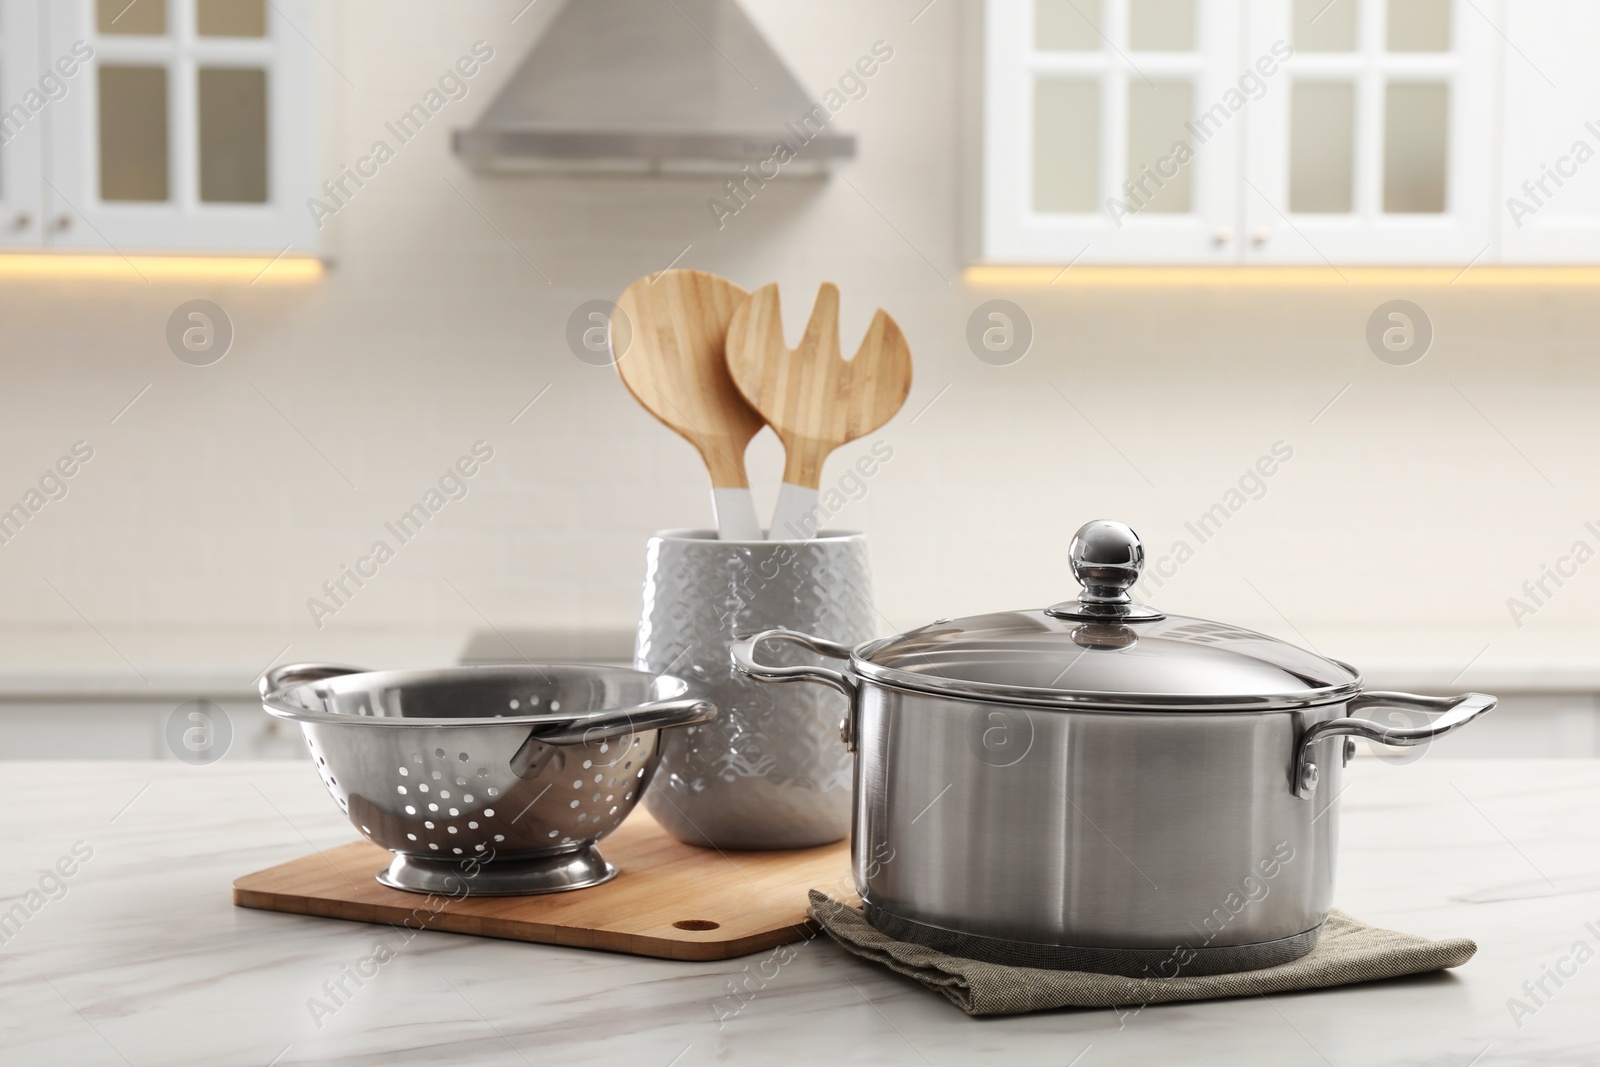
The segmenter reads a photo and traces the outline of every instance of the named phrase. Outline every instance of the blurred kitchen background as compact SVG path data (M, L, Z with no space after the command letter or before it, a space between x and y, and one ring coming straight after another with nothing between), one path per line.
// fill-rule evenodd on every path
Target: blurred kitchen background
M1083 520L1120 517L1141 532L1151 559L1143 597L1172 611L1241 623L1363 666L1373 687L1500 693L1503 710L1436 750L1464 756L1600 755L1600 495L1594 459L1600 360L1600 69L1592 60L1600 13L1582 2L1301 0L643 0L654 14L593 22L591 48L561 68L572 78L607 56L627 68L628 25L651 27L654 56L682 49L683 82L634 86L646 115L702 91L708 115L782 97L763 58L742 52L741 10L854 150L828 167L805 154L737 199L704 160L471 159L474 129L566 7L560 0L279 0L0 0L0 509L20 505L0 544L0 757L173 757L172 726L196 700L225 708L230 759L301 752L250 700L266 666L298 659L413 667L473 657L628 660L651 531L709 524L705 473L694 451L637 406L585 336L588 306L669 265L714 271L750 289L776 280L798 323L821 281L840 285L847 351L880 305L905 328L917 365L911 401L885 429L835 454L822 479L845 499L829 525L869 532L883 632L981 610L1044 606L1074 593L1065 544ZM403 545L387 529L481 441L493 456ZM333 612L308 604L382 538L396 551ZM747 458L761 511L775 499L783 453L765 432ZM869 480L845 475L880 440L893 454Z

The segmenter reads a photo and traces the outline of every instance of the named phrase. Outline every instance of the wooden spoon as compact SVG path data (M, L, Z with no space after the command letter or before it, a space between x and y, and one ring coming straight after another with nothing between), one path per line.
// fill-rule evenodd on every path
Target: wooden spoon
M896 322L880 307L852 361L841 357L838 318L839 289L831 283L821 285L800 347L790 351L785 342L777 284L767 285L749 296L734 314L728 329L726 351L730 373L741 394L775 431L786 448L784 479L768 539L807 539L815 535L824 517L818 506L822 465L831 451L882 426L901 408L909 392L913 372L909 348Z
M731 540L762 540L762 532L749 491L743 453L764 424L762 417L743 399L728 373L724 347L728 323L747 292L725 279L694 270L670 270L634 281L617 301L631 328L631 340L622 353L613 353L621 379L639 403L698 450L711 476L718 537Z

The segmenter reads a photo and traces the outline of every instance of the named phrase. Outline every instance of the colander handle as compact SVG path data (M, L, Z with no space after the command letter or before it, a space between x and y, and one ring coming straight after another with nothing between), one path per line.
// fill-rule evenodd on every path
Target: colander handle
M285 665L270 669L261 678L258 684L258 690L264 705L276 710L294 714L306 711L305 707L288 702L285 695L287 689L299 685L344 675L364 672L363 668L324 664L303 663Z
M569 722L534 727L530 739L553 745L569 745L608 740L629 734L699 724L713 720L719 711L710 701L689 697L669 699L621 709L605 709Z

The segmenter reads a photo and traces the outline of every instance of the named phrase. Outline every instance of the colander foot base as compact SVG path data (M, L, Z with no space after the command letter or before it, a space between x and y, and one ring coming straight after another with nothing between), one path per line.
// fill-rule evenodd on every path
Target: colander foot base
M603 859L596 847L588 846L576 851L528 858L509 859L504 857L474 866L465 857L451 860L424 858L397 854L391 864L375 876L385 886L411 892L453 896L509 896L532 895L586 888L604 883L617 875L618 870Z

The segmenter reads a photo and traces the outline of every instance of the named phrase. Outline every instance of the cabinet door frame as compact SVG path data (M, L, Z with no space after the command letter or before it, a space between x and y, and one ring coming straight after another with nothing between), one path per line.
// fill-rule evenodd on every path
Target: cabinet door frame
M40 87L41 66L38 0L0 0L0 119L7 122L0 135L0 248L36 248L42 244L44 209L41 193L42 162L47 140L47 124L55 101L49 101ZM36 92L43 106L19 123L12 117L14 107L29 113L28 95Z
M1125 53L1130 0L1103 0L1105 34L1116 45L1091 52L1044 52L1034 49L1034 0L988 0L985 13L981 259L1001 263L1232 263L1239 257L1235 235L1240 149L1245 131L1241 115L1200 146L1190 137L1191 211L1183 214L1137 212L1115 220L1105 206L1110 197L1122 199L1126 168L1129 83L1191 78L1196 114L1223 96L1241 74L1246 61L1238 53L1243 0L1195 0L1196 49L1190 53ZM1100 90L1098 211L1044 214L1033 209L1034 85L1038 76L1053 74L1098 81Z
M1452 50L1448 53L1384 53L1388 0L1360 0L1356 53L1297 52L1285 66L1286 84L1251 111L1244 195L1244 224L1250 234L1245 261L1258 264L1413 265L1459 265L1496 260L1494 205L1498 182L1495 172L1500 52L1499 34L1490 21L1500 18L1499 0L1452 0ZM1445 82L1450 88L1446 173L1446 210L1439 214L1386 214L1382 211L1384 87L1390 77ZM1290 108L1295 83L1350 80L1355 86L1353 210L1350 214L1297 213L1289 210ZM1281 39L1292 41L1291 0L1251 0L1249 30L1253 48Z
M305 203L315 193L318 138L316 123L317 54L307 37L314 33L312 0L274 0L266 5L267 32L264 38L199 37L196 31L196 0L167 0L168 33L161 37L101 35L96 30L93 0L53 0L45 35L51 49L64 50L77 41L90 41L95 54L82 73L80 90L57 104L45 168L45 200L52 218L68 218L68 225L53 227L45 239L52 247L122 252L195 250L270 254L315 253L319 246L317 230ZM99 74L102 65L121 62L157 64L168 68L169 200L158 203L106 202L100 196L98 126ZM218 204L200 202L197 81L200 67L256 67L267 71L268 200L262 204Z
M1506 57L1502 96L1505 115L1515 117L1516 126L1505 124L1496 211L1502 261L1511 264L1594 264L1600 261L1600 205L1587 210L1572 210L1573 191L1552 183L1576 178L1590 186L1590 203L1596 203L1596 187L1600 182L1600 158L1592 155L1580 164L1572 150L1580 140L1592 154L1600 154L1600 72L1593 73L1593 44L1600 32L1600 6L1586 0L1572 0L1558 5L1506 4L1504 28L1509 40L1525 42L1526 56ZM1552 63L1551 49L1564 47L1572 50ZM1544 190L1525 191L1524 184L1545 180ZM1574 91L1572 81L1587 77L1587 85ZM1547 176L1547 168L1558 172L1554 179ZM1520 205L1513 215L1512 198Z

